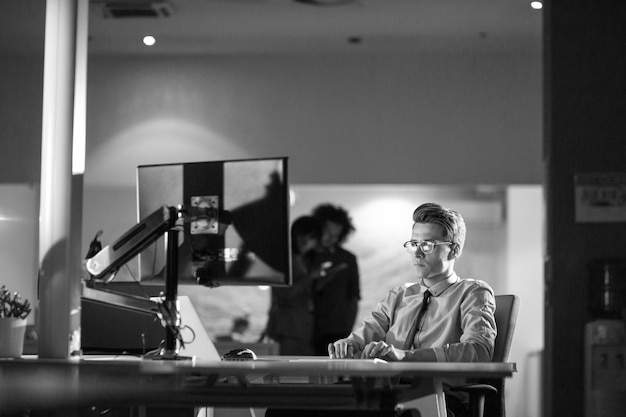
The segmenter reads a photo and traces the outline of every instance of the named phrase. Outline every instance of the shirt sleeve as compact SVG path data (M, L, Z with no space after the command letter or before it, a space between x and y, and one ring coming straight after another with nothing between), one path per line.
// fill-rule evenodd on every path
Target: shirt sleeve
M445 362L488 362L492 360L495 341L497 332L494 313L496 308L495 299L492 289L487 284L477 280L460 303L460 314L462 334L458 343L448 343L443 346L434 348L438 361Z
M348 337L361 351L368 342L381 340L385 340L391 321L391 310L397 296L398 288L394 288L388 292L386 296L380 301L372 312L362 321L361 325L352 332Z

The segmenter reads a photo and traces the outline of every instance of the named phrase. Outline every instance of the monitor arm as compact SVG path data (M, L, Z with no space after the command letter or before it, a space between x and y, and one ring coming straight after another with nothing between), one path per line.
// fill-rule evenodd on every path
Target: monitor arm
M165 234L166 240L166 262L164 299L161 306L160 318L166 330L165 346L155 358L168 359L178 359L176 342L179 335L180 325L180 319L177 306L178 266L178 231L175 227L178 219L183 217L182 207L163 206L142 220L111 245L107 246L91 257L86 260L86 270L96 278L102 278L110 274L112 278L119 269L148 246Z
M91 257L86 260L86 267L88 272L96 278L103 279L109 274L113 274L119 269L169 230L175 226L176 222L181 215L181 209L168 206L162 206L139 222L112 244L107 246Z

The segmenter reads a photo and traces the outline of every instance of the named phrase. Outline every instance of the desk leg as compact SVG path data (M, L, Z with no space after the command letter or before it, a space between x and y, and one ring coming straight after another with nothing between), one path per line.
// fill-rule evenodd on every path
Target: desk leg
M414 409L418 411L422 417L447 417L447 411L445 397L441 378L433 378L432 385L423 380L421 382L413 397L400 402L396 406L396 411L398 414L404 411Z

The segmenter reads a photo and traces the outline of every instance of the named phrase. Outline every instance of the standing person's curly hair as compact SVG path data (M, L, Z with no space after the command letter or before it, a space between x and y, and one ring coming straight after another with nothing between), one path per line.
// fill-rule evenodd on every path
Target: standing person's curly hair
M350 216L346 210L341 207L330 204L321 204L313 209L312 215L319 220L322 225L329 221L338 224L342 227L342 232L337 243L341 244L344 243L349 234L356 230L353 224Z

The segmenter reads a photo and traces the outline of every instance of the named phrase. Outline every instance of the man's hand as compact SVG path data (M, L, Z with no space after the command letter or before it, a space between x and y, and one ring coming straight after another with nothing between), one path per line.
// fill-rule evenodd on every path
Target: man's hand
M375 342L372 342L366 345L363 350L361 354L361 358L364 359L378 358L387 360L392 361L402 361L406 355L406 351L394 347L394 346L383 341L379 341Z
M347 359L354 358L357 351L357 347L352 342L347 339L340 339L335 342L328 345L328 351L330 359Z

